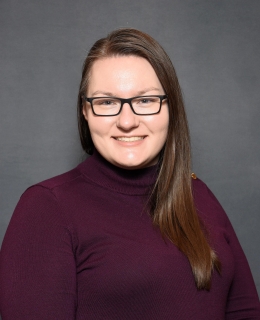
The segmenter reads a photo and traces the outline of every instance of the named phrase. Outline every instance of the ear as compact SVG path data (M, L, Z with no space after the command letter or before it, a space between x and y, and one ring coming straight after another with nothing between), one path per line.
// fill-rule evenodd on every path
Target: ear
M86 121L88 121L87 108L86 103L82 102L82 112Z

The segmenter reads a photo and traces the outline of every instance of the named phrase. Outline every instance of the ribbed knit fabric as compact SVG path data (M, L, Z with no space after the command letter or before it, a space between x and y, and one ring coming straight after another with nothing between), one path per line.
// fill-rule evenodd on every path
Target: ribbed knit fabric
M156 166L139 170L129 171L113 166L96 153L76 168L69 172L38 184L28 189L22 196L16 208L7 231L2 247L0 265L0 306L3 320L34 320L38 319L55 320L90 320L94 319L123 320L133 319L148 320L158 319L163 320L171 319L182 320L260 319L260 309L258 297L248 264L227 216L215 198L203 182L198 179L193 181L194 195L198 213L207 226L212 242L222 264L222 274L213 273L211 291L197 291L188 260L172 243L163 239L158 229L152 225L151 219L147 211L148 196L156 178Z

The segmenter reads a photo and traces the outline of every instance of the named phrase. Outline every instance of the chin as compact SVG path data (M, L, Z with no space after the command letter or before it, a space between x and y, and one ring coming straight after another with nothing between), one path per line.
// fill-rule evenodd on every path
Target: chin
M117 161L115 160L110 162L117 166L124 169L129 170L141 169L147 167L154 165L148 162L142 161Z

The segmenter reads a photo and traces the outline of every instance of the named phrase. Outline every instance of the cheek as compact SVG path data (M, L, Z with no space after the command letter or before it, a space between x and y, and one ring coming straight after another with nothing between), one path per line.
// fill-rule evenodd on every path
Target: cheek
M161 143L161 147L163 147L166 141L168 134L168 122L167 125L162 127L160 133L161 131L160 137L161 137L160 139Z
M168 106L163 114L162 125L162 129L164 132L166 136L165 139L166 139L168 133L169 123L169 113Z
M89 119L88 122L89 127L92 138L96 137L94 136L102 137L106 137L110 135L110 130L113 124L113 119L112 119L109 117L95 117L91 115L90 115L88 119Z
M167 117L165 117L156 123L156 127L155 127L157 139L158 147L160 149L162 149L165 144L168 135L169 119L168 114Z
M163 111L165 112L159 114L157 118L155 118L153 122L150 125L155 134L158 134L158 138L160 135L160 138L166 140L167 134L168 134L169 120L168 110Z

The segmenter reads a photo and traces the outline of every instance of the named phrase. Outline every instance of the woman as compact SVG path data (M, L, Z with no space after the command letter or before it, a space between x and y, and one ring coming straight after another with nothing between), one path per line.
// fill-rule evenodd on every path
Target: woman
M174 69L167 55L158 43L148 35L133 29L121 29L96 42L85 60L78 98L78 113L80 137L83 148L91 156L74 170L31 187L22 196L12 218L4 240L1 255L1 310L3 319L198 319L260 319L259 301L248 264L227 216L216 199L203 182L195 177L191 180L189 136L186 117L179 85Z

